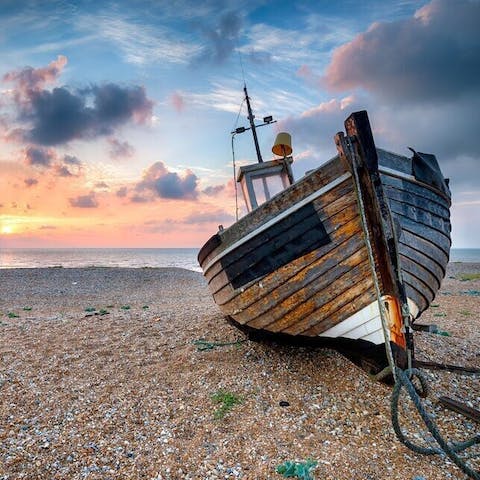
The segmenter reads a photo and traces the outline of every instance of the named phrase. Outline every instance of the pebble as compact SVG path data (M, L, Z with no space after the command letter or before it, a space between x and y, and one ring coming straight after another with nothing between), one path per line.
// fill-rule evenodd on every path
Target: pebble
M55 478L98 480L136 478L151 480L196 480L234 478L249 480L277 478L274 467L285 461L303 461L310 457L320 463L315 476L324 480L381 478L422 480L438 478L459 478L459 469L449 461L414 454L397 441L391 427L389 413L391 387L375 382L336 352L247 341L239 346L198 352L191 342L200 338L216 341L242 339L242 335L222 319L200 274L174 269L90 269L2 271L0 295L11 311L33 306L28 315L14 320L3 318L0 373L1 390L0 403L0 479ZM456 295L465 286L450 278L448 288L452 295L438 297L439 309L447 315L434 319L441 329L453 333L451 337L415 333L418 357L479 366L478 350L480 339L478 297ZM446 431L457 436L475 431L475 425L436 406L435 398L438 393L456 397L479 409L478 378L431 371L426 373L434 394L429 405ZM221 388L244 398L221 420L215 420L211 394ZM89 305L102 309L111 304L109 316L84 319L84 309ZM457 324L454 311L461 308L476 313ZM427 323L432 312L427 311L422 322ZM131 305L130 311L120 310L121 305ZM468 264L454 268L471 268Z

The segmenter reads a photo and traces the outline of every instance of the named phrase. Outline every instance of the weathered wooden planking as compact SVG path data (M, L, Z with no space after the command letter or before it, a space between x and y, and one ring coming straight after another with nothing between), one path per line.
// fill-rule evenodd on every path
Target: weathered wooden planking
M200 265L203 265L207 257L217 248L221 245L221 239L219 235L215 234L206 242L199 252L197 258Z
M233 315L235 319L241 323L258 319L263 315L268 315L270 321L279 318L286 313L286 305L291 306L295 303L301 303L317 292L327 287L340 276L349 271L358 262L357 257L364 258L365 252L358 252L362 249L363 241L360 233L356 236L350 238L341 248L337 248L302 270L298 271L295 275L280 284L266 296L264 296L238 313Z
M326 218L343 209L348 208L349 204L355 201L351 179L347 179L335 188L313 201L313 204L321 221L325 222ZM236 250L227 254L221 262L217 261L205 274L209 284L217 274L224 269L224 266L228 265L230 257L240 259L236 254ZM242 250L242 256L247 256L255 244L253 242L250 249ZM263 223L256 226L257 229L263 225ZM232 242L233 245L241 237ZM277 232L277 235L281 235L281 232ZM251 233L255 232L254 228ZM271 231L268 228L267 232Z
M402 273L406 290L407 296L413 300L419 308L420 312L423 312L430 304L434 297L429 287L416 277L412 276L409 272L404 270Z
M300 224L309 217L316 215L320 215L320 221L324 220L325 216L321 211L323 207L333 203L334 208L340 209L345 208L340 201L345 197L353 193L353 188L351 184L351 180L347 179L335 188L321 196L321 201L316 200L293 212L287 217L276 223L266 230L257 235L231 252L222 259L222 267L225 269L231 264L240 260L245 256L249 255L250 252L260 247L267 241L273 240L283 235L285 231L296 228ZM286 207L293 206L297 201L293 202ZM262 222L257 228L264 224Z
M338 307L338 309L334 311L329 315L318 318L312 314L310 319L305 319L303 326L297 325L295 327L295 331L302 335L311 336L317 336L322 333L338 324L345 319L346 319L365 307L376 301L376 295L373 286L373 281L366 281L361 284L360 292L358 296L351 298L351 300Z
M422 193L426 190L423 189L416 193L407 190L403 190L389 186L387 182L384 186L385 192L389 201L389 202L396 201L431 213L448 222L450 218L450 213L446 202L442 197L437 197L435 201L425 197ZM411 183L405 181L404 184L407 188ZM382 176L382 179L387 179L390 177Z
M331 241L322 222L311 203L302 207L257 236L242 245L224 259L228 260L228 264L223 266L228 278L235 289L245 286L249 282L268 274L304 255L327 244Z
M427 185L416 182L406 179L393 176L389 174L381 173L381 181L386 191L391 191L393 196L396 190L425 199L429 202L448 209L451 204L450 198L445 196L442 192ZM446 216L449 216L448 211Z
M317 268L317 261L328 262L333 258L339 254L339 251L345 249L347 245L355 237L362 238L362 231L358 221L358 217L352 215L352 219L331 232L332 238L331 243L297 260L293 264L285 266L262 279L261 282L255 282L244 290L235 292L235 295L229 295L228 292L219 292L215 299L220 306L227 303L226 308L232 311L241 310L247 308L255 302L271 295L274 289L288 282L296 281L296 275L301 274L305 269L309 270Z
M403 231L409 232L416 236L428 241L433 245L442 249L444 253L448 256L450 250L451 242L450 236L437 230L435 230L427 226L417 223L409 218L397 214L396 217L399 221L402 229L402 233L400 239L402 240Z
M324 223L326 230L332 241L324 246L313 252L313 254L308 254L300 258L290 267L283 268L279 269L280 277L277 277L274 272L261 280L262 295L269 293L269 286L275 287L277 283L286 281L285 272L292 268L296 269L300 269L308 263L310 258L315 259L336 248L337 242L342 241L340 234L344 234L350 237L354 232L358 232L360 228L358 217L355 208L355 203L351 203L349 207L341 210L331 217L325 219ZM236 290L236 293L241 294L243 298L247 298L251 294L249 290L255 287L256 281L253 284L248 286L244 289ZM220 304L224 303L220 296L215 295L215 301ZM214 282L218 279L215 278L211 286L211 290L216 291Z
M418 236L414 233L410 232L407 230L402 230L399 243L400 249L406 246L421 252L426 256L436 263L445 271L449 260L448 252L446 252L438 246L428 240Z
M294 324L299 323L314 312L319 311L317 321L328 314L330 302L341 296L345 299L351 298L350 289L355 289L363 278L368 277L369 269L366 249L362 249L345 261L337 269L333 269L327 277L321 279L319 288L313 283L274 307L270 312L251 321L248 325L258 328L262 328L276 332L281 331Z
M402 272L407 272L411 275L420 280L426 285L431 294L432 298L433 298L440 287L440 281L426 269L421 265L417 263L406 257L401 257Z
M412 175L412 162L411 158L401 155L379 148L377 148L377 153L379 165L384 166L403 173L407 174Z
M352 218L357 217L355 198L351 190L349 192L342 189L338 192L344 192L342 196L323 198L319 198L314 201L314 207L325 228L327 234L330 238L332 233L342 225L349 222ZM224 280L229 280L224 276L217 280L217 276L222 270L221 262L217 262L206 274L210 289L215 296L226 284ZM313 237L310 241L316 241ZM324 204L327 199L329 203Z
M440 233L449 236L451 226L449 221L422 209L396 201L390 200L390 207L391 211L394 216L405 217L434 230L436 230Z
M336 286L336 294L326 302L324 300L311 312L290 326L283 329L287 331L310 336L319 334L331 328L359 311L374 301L376 297L374 289L373 280L370 274L370 268L367 262L361 264L338 282ZM355 283L350 283L353 279Z
M408 245L399 242L399 252L401 258L405 257L409 259L417 264L422 266L432 275L436 278L438 286L440 285L445 275L445 267L433 260L423 252L417 250Z
M258 208L248 214L230 227L224 230L221 235L222 239L222 244L217 253L226 248L237 239L242 237L254 230L259 225L275 217L285 209L285 205L291 205L295 202L301 201L311 193L325 186L346 172L345 167L339 162L328 162L310 175L303 178L289 188L275 196L271 201L263 204Z
M399 267L397 263L397 249L394 228L386 197L383 190L378 169L378 158L368 117L366 110L352 113L345 122L345 129L352 146L351 153L347 146L347 142L343 134L337 134L336 139L337 149L341 157L346 157L345 161L351 165L351 169L359 179L357 187L362 189L358 193L363 200L364 210L374 257L376 261L377 276L381 278L383 289L382 293L390 295L404 303L403 290L399 276Z

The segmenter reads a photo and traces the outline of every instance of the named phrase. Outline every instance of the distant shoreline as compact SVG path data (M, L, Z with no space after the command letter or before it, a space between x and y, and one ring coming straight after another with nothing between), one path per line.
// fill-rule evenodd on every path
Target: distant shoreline
M15 270L40 270L44 269L48 270L63 269L67 270L100 269L125 270L166 270L170 269L179 270L183 270L195 273L201 273L200 266L194 269L177 266L117 266L99 265L77 266L65 266L61 265L43 266L27 266L23 267L9 266L4 267L0 265L0 271ZM448 263L448 266L454 267L456 265L464 265L480 266L480 261L469 261L453 260Z

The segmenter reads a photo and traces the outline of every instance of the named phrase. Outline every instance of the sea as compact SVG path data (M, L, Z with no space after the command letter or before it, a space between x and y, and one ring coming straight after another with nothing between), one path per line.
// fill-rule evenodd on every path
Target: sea
M47 248L1 248L0 253L0 269L11 268L28 268L61 267L67 268L80 267L127 267L132 268L177 267L200 272L200 268L197 261L197 256L199 249L195 248ZM450 262L480 263L480 248L461 249L453 247L450 254Z
M0 269L11 268L28 268L61 267L67 268L80 267L122 267L133 268L176 267L194 271L201 271L197 259L199 249L195 248L0 248Z

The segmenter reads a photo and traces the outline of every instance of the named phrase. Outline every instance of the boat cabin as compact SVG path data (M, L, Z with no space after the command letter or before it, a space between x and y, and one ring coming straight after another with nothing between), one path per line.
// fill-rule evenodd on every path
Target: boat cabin
M270 200L273 196L287 188L293 183L293 178L291 170L292 157L288 157L284 159L276 159L269 161L240 167L238 174L237 179L241 186L246 205L249 212L256 208L266 201Z
M240 167L236 181L240 183L247 208L249 212L256 208L290 186L294 182L291 166L293 162L293 158L289 156L292 152L290 135L283 132L278 134L272 152L283 157L264 162L264 161L254 164Z

